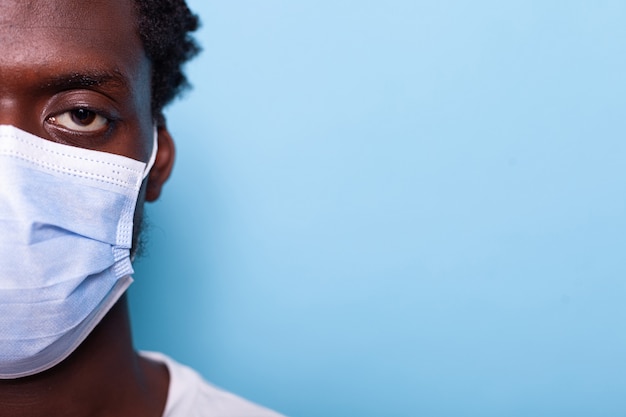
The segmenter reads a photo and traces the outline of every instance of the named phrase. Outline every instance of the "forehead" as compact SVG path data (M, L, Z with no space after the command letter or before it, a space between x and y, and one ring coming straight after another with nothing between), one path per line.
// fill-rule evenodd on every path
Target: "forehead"
M136 30L135 13L132 0L30 0L0 0L0 83L4 71L23 70L36 70L80 73L85 68L92 72L99 69L124 73L129 76L138 69L145 57L142 45Z

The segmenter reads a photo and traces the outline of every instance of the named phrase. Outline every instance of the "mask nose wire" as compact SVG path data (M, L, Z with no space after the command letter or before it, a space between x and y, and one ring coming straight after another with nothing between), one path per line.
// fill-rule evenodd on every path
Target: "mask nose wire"
M146 165L142 179L145 179L148 175L155 162L158 148L158 130L156 124L154 125L153 134L153 144L152 148L151 155Z

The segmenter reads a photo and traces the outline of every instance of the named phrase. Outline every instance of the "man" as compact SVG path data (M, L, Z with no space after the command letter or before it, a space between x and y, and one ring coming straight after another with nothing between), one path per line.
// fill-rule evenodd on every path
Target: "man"
M125 292L132 279L130 265L144 201L156 200L173 167L174 147L161 111L186 82L179 67L198 51L188 34L198 24L182 0L0 0L0 396L0 416L115 416L119 417L270 416L278 415L204 383L195 372L159 354L138 354L133 350Z

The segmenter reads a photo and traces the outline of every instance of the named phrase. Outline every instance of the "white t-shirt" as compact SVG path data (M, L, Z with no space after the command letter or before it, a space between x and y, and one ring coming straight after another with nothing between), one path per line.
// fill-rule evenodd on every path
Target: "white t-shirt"
M155 352L141 352L141 355L149 359L166 364L170 377L170 383L166 405L163 417L284 417L275 412L250 402L229 392L220 389L208 383L194 370L173 360L165 355Z

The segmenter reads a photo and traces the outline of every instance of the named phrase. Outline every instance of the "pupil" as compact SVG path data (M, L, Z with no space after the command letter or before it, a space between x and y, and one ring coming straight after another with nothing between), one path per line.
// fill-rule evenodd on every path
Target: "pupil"
M94 121L95 117L95 113L86 109L77 109L72 114L75 121L81 124L85 125L89 124Z
M92 113L87 110L83 109L80 109L76 110L76 115L77 119L82 120L88 119L87 118L91 115L89 114Z

